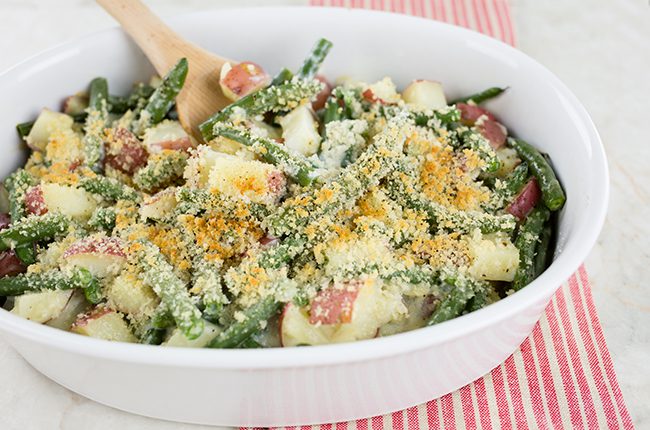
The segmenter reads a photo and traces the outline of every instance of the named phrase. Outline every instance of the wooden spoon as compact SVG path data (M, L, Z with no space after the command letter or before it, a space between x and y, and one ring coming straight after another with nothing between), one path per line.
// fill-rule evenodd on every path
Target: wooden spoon
M98 4L116 19L142 50L153 65L160 76L164 76L181 57L186 57L190 66L183 89L176 99L176 106L180 121L184 128L200 139L198 125L215 112L232 103L222 93L219 83L219 74L224 63L233 61L213 54L185 40L167 26L139 0L97 0Z

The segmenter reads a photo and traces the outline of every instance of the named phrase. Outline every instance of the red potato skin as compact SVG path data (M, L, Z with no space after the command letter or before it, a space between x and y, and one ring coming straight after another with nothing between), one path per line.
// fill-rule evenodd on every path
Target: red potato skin
M222 80L223 85L228 88L239 98L251 93L269 84L270 80L270 76L266 74L262 67L252 62L243 62L233 66Z
M263 237L259 239L259 243L264 247L271 247L277 245L280 241L280 239L276 237L266 235L266 236Z
M102 239L90 238L86 238L74 243L64 252L63 257L66 258L74 255L83 254L98 254L111 255L121 257L126 257L123 243L120 239L112 237L100 238Z
M524 187L520 193L506 209L506 211L520 220L524 220L540 200L541 198L541 191L536 179L532 178Z
M156 143L155 146L161 150L173 150L189 152L190 149L194 147L190 138L187 136L182 138L174 140L169 140Z
M0 213L0 231L9 227L11 223L11 218L9 214L7 213Z
M25 272L27 268L17 256L13 250L7 250L0 253L0 277L11 276ZM11 219L8 213L0 213L0 230L3 230L9 227L11 223Z
M491 147L496 150L504 146L506 142L507 136L502 127L498 122L490 119L486 119L481 121L477 127L479 132L489 141Z
M489 120L496 121L494 115L487 110L478 106L464 103L457 103L456 106L460 111L461 115L461 123L468 126L473 126L476 122L481 116L485 115Z
M43 215L49 212L45 203L43 194L40 186L35 186L28 189L25 194L24 201L26 211L30 214L37 215Z
M86 326L89 322L93 320L101 317L107 314L114 312L114 311L107 307L95 307L89 311L78 318L72 325L71 329Z
M367 101L373 103L377 103L386 105L391 104L386 101L376 96L370 88L369 88L364 91L363 90L362 97Z
M136 171L147 163L148 158L148 154L144 146L136 136L130 130L123 128L119 128L114 132L112 142L107 145L105 160L106 164L126 174L133 175Z
M23 262L19 259L13 250L8 250L0 252L0 278L7 276L13 276L25 272L27 268Z
M269 190L273 195L280 196L285 193L287 183L285 175L279 171L274 171L269 173L267 180Z
M321 75L316 75L315 79L323 83L324 87L322 91L317 94L314 101L312 103L312 108L315 112L325 107L327 100L330 96L332 91L332 86L325 77Z
M354 303L358 295L361 282L352 281L344 284L342 288L330 287L320 291L312 301L310 308L310 317L309 322L312 324L328 324L350 323L352 316Z

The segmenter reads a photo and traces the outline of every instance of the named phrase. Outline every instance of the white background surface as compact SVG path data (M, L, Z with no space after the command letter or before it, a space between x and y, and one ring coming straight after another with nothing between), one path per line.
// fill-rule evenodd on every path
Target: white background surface
M584 1L512 0L519 48L552 70L574 91L590 112L603 138L610 163L612 186L610 210L603 233L587 262L597 307L624 396L634 422L639 429L650 428L650 408L648 401L650 390L650 248L647 244L650 233L650 39L650 4L645 0L600 0ZM11 349L0 340L0 429L55 429L73 430L116 429L198 429L203 427L162 422L113 410L78 396L48 380L30 367ZM112 20L90 0L0 0L0 71L44 49L87 33L114 25ZM191 11L221 7L279 4L304 4L302 0L211 0L151 0L147 3L163 17Z

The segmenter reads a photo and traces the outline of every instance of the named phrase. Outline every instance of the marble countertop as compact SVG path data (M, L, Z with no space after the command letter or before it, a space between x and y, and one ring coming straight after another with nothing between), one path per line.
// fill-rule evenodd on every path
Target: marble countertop
M650 275L650 248L647 244L650 233L650 139L650 80L647 75L650 64L650 6L646 0L591 0L587 9L584 1L543 2L535 0L511 0L520 49L538 60L559 76L578 96L592 116L602 136L609 160L612 186L610 208L603 232L586 263L591 277L596 304L623 393L633 419L638 428L650 427L650 406L647 401L650 390L650 295L647 279ZM12 349L0 340L0 428L25 430L59 428L67 430L88 430L121 428L156 429L198 429L203 427L158 421L111 409L70 392L36 372ZM0 71L44 49L87 33L114 25L113 21L90 0L0 0ZM303 0L184 0L159 0L148 2L162 16L218 7L281 4L305 4Z

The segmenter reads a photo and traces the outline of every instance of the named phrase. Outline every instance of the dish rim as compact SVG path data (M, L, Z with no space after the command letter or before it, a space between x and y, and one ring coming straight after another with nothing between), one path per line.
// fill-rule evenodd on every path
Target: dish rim
M261 13L267 10L292 13L296 10L309 14L337 13L358 14L362 20L364 15L390 15L393 20L425 20L430 25L442 27L446 31L457 32L468 38L498 49L518 63L527 63L548 80L551 86L569 103L588 134L584 139L591 151L591 166L595 174L591 188L595 189L599 186L602 192L591 197L593 215L590 222L578 226L570 235L574 241L566 241L571 254L565 249L538 278L521 290L484 308L439 324L385 337L346 343L314 346L303 348L233 349L179 348L106 341L79 335L30 321L0 309L0 329L13 337L18 337L57 349L105 360L165 366L258 370L262 369L335 365L400 355L441 344L505 320L550 295L578 268L594 245L604 224L609 198L609 172L604 148L596 128L585 108L567 86L553 73L534 59L504 42L468 29L426 18L395 14L388 12L357 9L297 6L261 7L203 11L184 14L168 20L172 25L178 21L191 20L196 16L217 12L221 14L246 12ZM57 45L28 57L0 74L0 83L23 70L34 66L63 51L112 33L124 33L116 26L79 37Z

